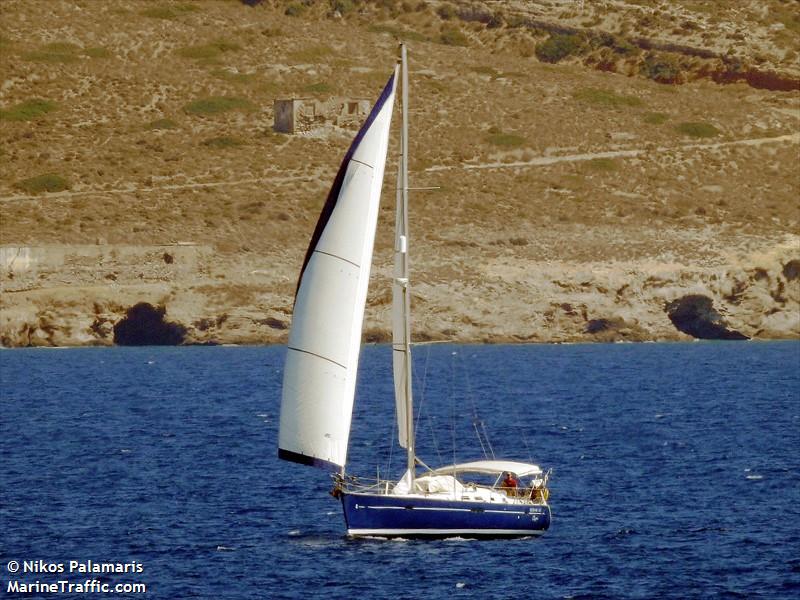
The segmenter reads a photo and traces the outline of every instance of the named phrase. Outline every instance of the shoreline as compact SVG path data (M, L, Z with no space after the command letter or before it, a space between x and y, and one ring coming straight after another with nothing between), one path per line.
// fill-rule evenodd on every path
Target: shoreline
M716 343L795 343L800 342L800 337L751 338L743 340L708 339L686 337L669 339L623 340L606 341L602 340L546 341L497 340L489 341L454 340L442 340L418 342L413 342L412 347L420 347L428 345L483 346L557 346L617 344L622 345L659 344ZM170 345L160 344L127 345L109 344L95 344L52 346L45 345L33 346L6 346L0 345L0 351L9 351L30 349L43 350L67 350L93 348L100 349L127 348L199 348L203 347L214 348L246 348L286 346L286 341L280 342L226 343L190 343ZM380 342L362 342L362 346L389 346L392 342L382 341Z

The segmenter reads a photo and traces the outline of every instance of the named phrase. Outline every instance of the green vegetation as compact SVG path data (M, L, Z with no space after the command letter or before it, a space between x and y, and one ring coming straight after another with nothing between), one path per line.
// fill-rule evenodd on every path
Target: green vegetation
M482 7L471 3L461 2L456 14L460 20L469 23L479 23L490 29L502 27L505 19L502 11L497 11L493 12L487 8Z
M493 12L489 20L486 24L487 28L491 29L498 28L502 27L506 20L505 15L502 10L500 10Z
M57 42L48 44L35 51L23 54L23 59L30 61L51 63L56 64L66 64L78 61L81 55L87 56L91 58L108 58L112 56L111 52L105 48L101 47L94 47L83 49L75 44L63 42Z
M631 56L639 53L640 49L625 38L608 33L594 33L553 34L546 40L536 45L535 54L540 61L548 63L556 63L570 56L582 55L593 49L608 48L616 54L623 56Z
M323 82L319 82L312 84L308 85L303 88L305 92L317 94L325 94L330 93L334 91L333 86L327 83Z
M238 44L222 40L217 40L208 44L191 46L178 49L177 54L185 58L200 60L208 60L215 59L226 53L239 51L241 48Z
M254 86L254 92L263 96L274 97L286 94L286 88L282 85L273 81L259 80L258 84Z
M107 58L111 58L112 54L108 49L101 47L92 47L84 50L83 54L92 58L98 58L102 59Z
M521 15L511 14L504 17L506 25L510 28L522 28L526 27L528 23L528 19Z
M525 138L517 134L509 133L505 133L499 130L499 128L493 126L488 131L487 141L491 144L497 146L509 148L518 147L526 143Z
M310 46L294 52L290 53L289 58L294 61L300 63L320 63L329 58L335 54L334 50L328 46L322 45L317 45L315 46Z
M777 23L781 23L785 28L786 31L792 34L796 34L800 33L800 13L797 12L796 7L791 6L791 3L787 2L782 6L771 7L769 15L769 18Z
M169 20L177 19L179 17L184 14L201 10L198 6L192 4L184 3L178 4L172 3L144 10L140 14L145 17Z
M305 7L301 4L296 2L291 2L287 7L284 12L285 15L290 16L299 16L305 11Z
M210 115L222 113L237 109L244 110L250 110L254 107L250 101L241 98L224 96L215 96L196 100L185 105L183 109L187 114L196 115Z
M437 8L436 12L441 19L446 20L454 19L457 15L457 11L452 5L448 4L443 4Z
M30 194L37 194L43 192L59 192L70 188L69 181L56 174L49 173L40 175L14 183L14 187Z
M550 38L536 45L535 54L540 61L548 63L556 63L569 56L582 53L585 49L585 40L583 36L576 34L553 34Z
M607 172L616 171L619 167L618 162L610 158L597 158L586 161L584 164L592 171Z
M624 56L630 56L640 53L639 48L625 38L604 32L600 32L592 36L590 40L591 46L595 48L605 47L610 49L615 53Z
M468 38L458 29L454 27L448 27L443 29L440 35L440 42L445 45L464 47L468 45Z
M228 136L221 136L219 137L210 138L201 142L202 145L208 147L218 149L224 149L241 146L243 143L240 139Z
M635 107L643 105L643 101L637 97L618 94L612 91L599 89L588 88L584 88L573 93L573 97L577 100L584 102L601 106L612 107L617 107L626 106Z
M174 129L178 128L178 123L171 119L166 118L163 118L152 121L144 127L149 130L163 130Z
M646 77L660 83L668 83L670 84L679 82L682 72L682 68L678 58L671 56L651 53L646 56L642 70Z
M80 48L76 44L58 42L45 45L36 51L27 53L23 55L23 59L30 61L65 64L77 61L79 57Z
M475 66L470 69L474 72L480 75L487 75L493 79L496 79L500 74L496 69L490 66Z
M36 119L56 109L56 104L50 101L39 99L31 99L20 103L7 110L0 110L0 121L26 121Z
M223 68L219 69L215 69L211 74L215 77L222 80L234 83L247 83L255 79L255 74L250 74L234 72Z
M73 54L80 51L80 47L75 44L67 42L56 42L50 43L42 47L42 51L57 53Z
M354 11L356 7L355 1L351 0L330 0L331 10L334 11L338 11L342 15L346 15Z
M654 125L660 125L665 123L669 119L669 115L664 113L652 112L647 112L643 117L643 122Z
M421 83L428 89L433 93L440 94L444 94L448 91L448 87L442 82L434 79L428 78L424 78Z
M708 138L717 136L721 133L718 129L709 123L699 122L684 122L676 125L676 130L681 133L688 136L698 138Z
M398 39L406 41L429 41L426 36L415 31L405 29L389 24L378 24L369 26L368 31L375 33L387 33Z

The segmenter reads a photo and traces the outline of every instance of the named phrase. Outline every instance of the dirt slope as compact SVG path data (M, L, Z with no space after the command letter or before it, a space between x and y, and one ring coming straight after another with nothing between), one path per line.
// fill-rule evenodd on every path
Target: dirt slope
M411 46L411 185L440 187L411 195L415 335L421 339L548 341L686 339L667 315L667 304L690 295L707 296L728 327L755 338L800 337L800 95L796 87L800 38L796 16L780 1L740 3L739 9L708 9L709 2L624 2L264 2L252 7L233 1L164 2L8 0L0 4L0 161L0 283L0 339L5 346L111 344L114 325L139 301L166 307L166 319L186 326L188 342L255 343L285 341L299 265L336 168L355 131L329 125L304 136L273 133L273 100L294 97L375 98L394 65L398 36ZM394 181L387 177L366 325L368 339L385 340L388 323ZM750 73L766 73L789 89L767 89ZM552 63L547 49L564 42L569 52ZM741 75L737 83L724 83L719 73Z

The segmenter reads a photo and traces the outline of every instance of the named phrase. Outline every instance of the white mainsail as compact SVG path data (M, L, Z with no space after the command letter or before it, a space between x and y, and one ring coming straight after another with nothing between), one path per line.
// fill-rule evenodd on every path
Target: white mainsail
M392 329L393 369L399 445L404 448L408 447L410 435L411 417L408 411L408 400L412 392L409 374L410 348L410 341L407 337L408 332L409 306L407 295L409 291L406 217L403 200L402 177L398 176L395 240L394 273L392 289Z
M396 70L346 154L324 208L308 250L298 285L284 374L279 436L279 458L335 470L343 468L346 459L356 382L363 319L397 78Z

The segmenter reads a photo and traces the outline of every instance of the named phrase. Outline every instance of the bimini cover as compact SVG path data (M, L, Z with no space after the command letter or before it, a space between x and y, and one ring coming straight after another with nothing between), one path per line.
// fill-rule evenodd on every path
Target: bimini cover
M431 471L431 475L438 475L466 473L475 473L497 475L507 472L511 472L519 477L538 475L542 474L541 468L534 464L513 461L497 460L481 460L442 467Z
M344 158L322 211L306 255L298 283L284 375L280 418L279 457L290 461L336 470L345 465L356 382L364 307L366 298L397 76L396 72L390 79Z

